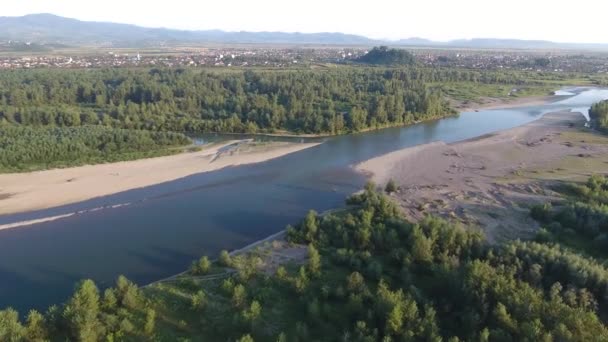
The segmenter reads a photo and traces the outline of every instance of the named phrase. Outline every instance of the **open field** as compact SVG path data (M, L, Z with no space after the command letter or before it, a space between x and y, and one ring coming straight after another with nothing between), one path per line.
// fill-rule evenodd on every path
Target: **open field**
M25 173L0 175L0 214L7 214L47 208L81 201L128 190L152 185L173 180L197 173L212 171L231 166L261 162L317 145L313 143L296 144L292 143L276 143L260 144L247 141L232 141L227 143L210 147L201 151L133 161Z
M578 113L563 112L549 114L525 126L454 144L438 142L402 150L369 160L357 166L359 170L372 174L375 182L383 184L392 178L401 188L392 196L410 219L418 220L431 213L483 227L490 242L512 238L532 236L538 224L529 217L529 207L534 204L561 200L553 188L565 181L581 181L596 173L602 174L608 172L608 138L584 128L584 118Z

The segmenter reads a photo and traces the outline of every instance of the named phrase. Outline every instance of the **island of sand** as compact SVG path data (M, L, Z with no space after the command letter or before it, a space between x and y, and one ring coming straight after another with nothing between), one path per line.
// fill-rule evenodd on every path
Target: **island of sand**
M262 162L318 145L317 143L287 143L283 142L257 143L248 140L227 142L205 148L201 151L185 153L169 156L131 161L24 173L0 175L0 215L36 210L74 203L93 198L170 181L198 173L208 172L231 166Z
M429 214L440 216L483 228L489 241L494 242L514 238L531 236L538 226L529 216L529 207L534 204L562 200L554 190L561 182L586 180L592 173L608 173L608 138L585 127L585 119L580 113L561 112L548 114L527 125L453 144L437 142L405 149L372 159L357 165L357 169L368 174L378 184L384 184L391 178L400 188L391 195L398 203L408 218L415 221Z

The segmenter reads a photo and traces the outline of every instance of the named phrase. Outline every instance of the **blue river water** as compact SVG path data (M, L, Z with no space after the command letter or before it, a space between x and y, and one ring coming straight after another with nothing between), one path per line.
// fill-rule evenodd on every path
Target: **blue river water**
M547 105L462 113L458 116L404 127L385 129L366 133L328 138L319 146L262 163L228 168L213 172L198 174L174 181L51 209L19 214L0 216L0 225L77 212L82 212L63 219L0 231L0 308L11 306L23 312L32 308L44 309L51 304L62 302L71 294L76 281L90 277L101 287L112 285L118 275L122 274L142 285L184 270L193 259L205 254L213 256L223 249L235 249L283 229L287 224L296 222L310 209L322 211L343 205L346 196L362 188L366 179L351 168L354 164L402 148L435 141L454 142L525 124L548 112L570 109L586 113L592 103L608 97L608 89L577 88L563 92ZM127 206L110 208L122 203L131 203ZM107 209L92 211L87 210L101 207Z

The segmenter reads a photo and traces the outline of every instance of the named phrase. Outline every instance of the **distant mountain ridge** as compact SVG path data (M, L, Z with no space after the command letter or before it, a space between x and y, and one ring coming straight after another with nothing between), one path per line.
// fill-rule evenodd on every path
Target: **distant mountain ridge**
M254 32L230 32L219 30L192 31L162 28L147 28L129 24L82 21L50 14L32 14L19 17L0 17L0 41L14 40L50 44L103 44L116 46L134 44L209 43L297 44L348 45L372 46L377 45L437 47L488 48L545 49L608 49L608 44L590 44L558 43L550 41L482 38L454 40L447 42L439 42L417 37L393 41L372 39L359 35L327 32L319 33Z
M259 32L229 32L218 30L193 31L159 28L146 28L134 25L103 22L91 22L57 16L50 14L33 14L20 17L0 17L0 40L15 40L24 41L80 44L103 43L116 43L120 44L138 42L198 42L227 43L263 43L286 44L351 44L358 45L372 44L376 42L366 37L339 33L311 33Z

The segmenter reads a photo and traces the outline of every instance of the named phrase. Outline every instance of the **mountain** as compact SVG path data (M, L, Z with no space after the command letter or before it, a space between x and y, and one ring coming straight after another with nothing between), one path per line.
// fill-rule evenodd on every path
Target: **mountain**
M563 43L541 40L498 39L494 38L483 38L461 39L444 42L433 41L420 38L412 38L408 39L404 39L393 42L394 45L403 46L421 46L436 47L459 48L495 49L601 49L605 50L608 49L608 44Z
M147 28L134 25L103 22L90 22L57 16L52 14L32 14L19 17L0 17L0 41L10 40L43 44L49 46L54 44L91 45L112 45L116 46L133 45L151 45L181 43L243 43L266 44L288 44L301 45L308 44L373 46L377 45L467 48L494 49L500 48L531 49L608 49L608 44L588 44L560 43L538 40L528 40L481 38L456 40L445 42L439 42L417 37L392 41L375 40L363 36L340 33L297 33L275 32L229 32L218 30L191 31L161 28Z
M436 42L428 39L416 37L412 37L412 38L403 39L399 40L393 42L394 45L401 45L420 46L426 46L441 45L441 43L440 42Z
M116 44L174 42L249 43L291 44L325 44L372 45L377 42L365 37L340 33L313 33L309 34L299 33L271 32L227 32L218 30L196 31L190 31L160 28L146 28L133 25L102 22L90 22L67 18L49 14L33 14L20 17L0 17L0 40L13 40L52 43L91 44L111 43Z

